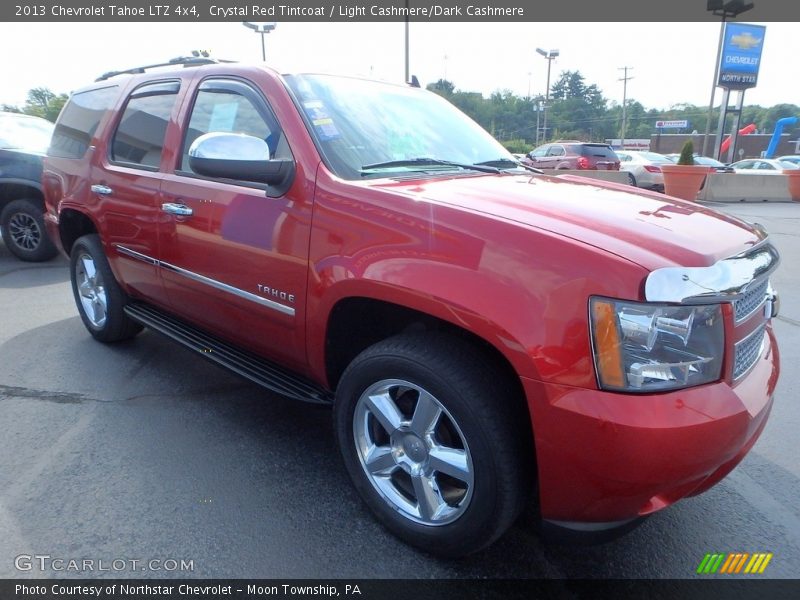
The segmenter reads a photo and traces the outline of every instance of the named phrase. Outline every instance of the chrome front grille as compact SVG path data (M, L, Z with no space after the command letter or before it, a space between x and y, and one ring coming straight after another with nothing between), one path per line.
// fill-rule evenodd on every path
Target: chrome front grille
M760 356L763 350L766 330L766 322L745 338L738 342L735 346L733 377L734 380L738 379L748 372L750 368L754 365Z
M752 314L766 301L770 280L766 279L756 286L746 291L742 297L733 302L735 322L740 322Z

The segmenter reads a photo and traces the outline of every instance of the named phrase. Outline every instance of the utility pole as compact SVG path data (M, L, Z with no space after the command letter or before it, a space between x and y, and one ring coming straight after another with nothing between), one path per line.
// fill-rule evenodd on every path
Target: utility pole
M621 148L624 149L626 130L626 117L627 95L627 81L633 78L628 76L628 71L633 69L633 67L626 66L617 69L624 71L624 77L618 80L623 81L623 92L622 115L621 138Z
M408 84L411 80L410 73L410 52L409 48L410 44L409 33L409 0L405 1L406 14L405 18L404 41L405 76L403 81Z

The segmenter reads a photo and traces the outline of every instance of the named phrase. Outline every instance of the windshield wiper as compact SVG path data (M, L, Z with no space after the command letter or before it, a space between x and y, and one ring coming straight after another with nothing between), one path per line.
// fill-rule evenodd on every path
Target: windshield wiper
M512 167L519 167L538 174L544 174L544 172L539 169L520 162L505 158L501 158L499 159L484 161L475 164L480 165L486 165L501 168L505 165Z
M472 170L487 173L500 173L500 169L491 166L476 164L469 164L445 160L426 157L417 157L419 158L403 159L364 165L361 170L362 175L368 174L367 171L378 170L396 167L413 167L436 166L446 166L455 167L467 170Z

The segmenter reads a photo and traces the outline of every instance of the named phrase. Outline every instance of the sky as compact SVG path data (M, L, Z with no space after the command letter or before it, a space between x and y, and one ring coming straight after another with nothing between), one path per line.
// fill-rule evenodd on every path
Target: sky
M497 90L510 90L518 95L545 93L548 62L534 51L537 47L560 50L560 55L552 64L551 84L563 70L580 70L588 84L597 84L606 98L621 103L623 90L621 67L629 66L628 96L649 108L665 109L684 102L707 107L710 98L720 23L410 23L410 70L424 85L446 77L460 90L481 92L487 96ZM28 89L45 86L57 93L68 92L89 83L106 71L165 61L196 49L209 50L214 57L252 62L261 62L260 35L238 23L4 23L0 24L0 103L23 105ZM280 23L267 37L267 62L284 72L314 71L363 76L401 82L404 76L404 23ZM796 48L800 23L768 23L758 86L746 92L745 103L769 106L779 103L800 104Z

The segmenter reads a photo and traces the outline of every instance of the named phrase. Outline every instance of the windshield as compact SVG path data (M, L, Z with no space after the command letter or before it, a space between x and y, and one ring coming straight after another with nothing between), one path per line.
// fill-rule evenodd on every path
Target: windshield
M351 78L317 75L295 75L286 77L326 164L338 176L348 179L393 175L411 172L459 171L470 165L506 161L513 167L516 163L512 155L483 129L448 102L434 93L414 88Z
M11 115L1 115L0 120L0 148L12 148L44 153L48 148L54 125L46 120L34 117Z

